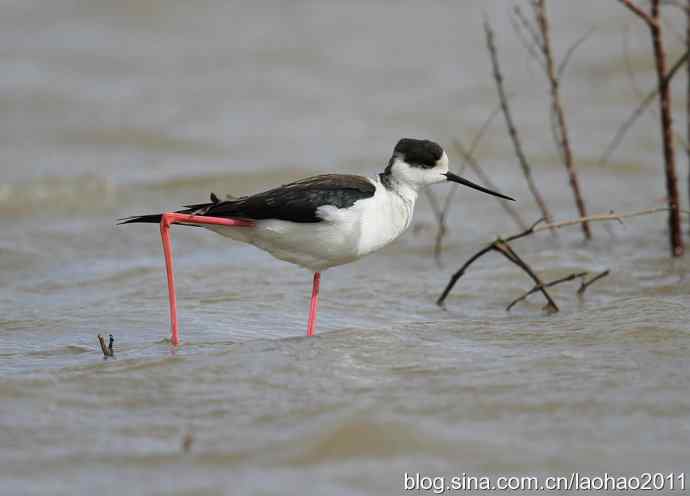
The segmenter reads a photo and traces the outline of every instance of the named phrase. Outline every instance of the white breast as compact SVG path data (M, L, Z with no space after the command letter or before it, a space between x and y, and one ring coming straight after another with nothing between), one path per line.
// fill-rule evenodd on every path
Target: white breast
M392 191L387 189L378 181L371 180L376 187L376 194L369 198L357 201L352 207L344 209L328 206L319 207L318 214L324 221L315 223L300 223L278 220L257 220L255 228L238 228L215 226L209 228L225 236L255 245L282 260L299 265L312 271L321 271L327 268L351 262L383 247L401 235L411 223L416 195L414 191Z
M360 216L361 228L358 247L359 255L363 256L378 250L398 238L409 226L412 220L417 193L412 190L389 190L377 181L376 185L377 189L374 197L358 201L355 206Z

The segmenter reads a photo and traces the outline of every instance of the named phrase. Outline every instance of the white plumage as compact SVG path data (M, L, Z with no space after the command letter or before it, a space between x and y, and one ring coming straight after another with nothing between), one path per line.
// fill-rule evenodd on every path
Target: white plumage
M376 188L373 196L358 200L349 208L340 208L330 205L319 206L317 212L322 221L315 223L304 223L273 219L257 220L254 228L247 229L219 226L203 226L224 236L256 246L277 258L303 267L313 272L319 272L331 267L349 263L380 249L396 239L410 226L419 189L433 183L447 180L444 174L448 172L448 158L444 152L436 167L426 170L414 169L399 158L393 163L388 187L379 178L367 178Z

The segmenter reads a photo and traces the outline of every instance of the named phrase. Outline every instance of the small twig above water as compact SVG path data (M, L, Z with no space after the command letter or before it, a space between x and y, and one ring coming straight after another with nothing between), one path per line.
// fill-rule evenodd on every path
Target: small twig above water
M582 272L578 273L573 273L569 275L547 283L544 283L542 287L536 286L522 294L522 295L515 299L506 307L506 311L510 311L516 304L524 300L529 296L534 293L541 290L543 288L548 288L566 282L571 281L578 278L583 278L587 276L589 272Z
M535 291L540 291L544 296L547 301L547 305L545 307L546 313L554 313L559 311L559 308L551 296L546 290L547 286L530 266L520 258L509 244L499 239L496 243L494 249L500 252L509 260L519 267L531 277L535 283Z
M183 436L181 446L183 452L186 453L190 452L194 439L194 438L190 431Z
M106 346L105 338L99 333L97 336L104 358L114 357L114 351L113 349L114 339L112 334L109 334L109 341Z
M619 0L619 2L635 14L646 23L649 29L653 48L657 82L661 133L663 146L664 166L669 214L668 220L671 255L675 257L683 256L684 248L681 226L680 209L680 203L678 191L675 155L672 108L669 73L667 69L666 51L662 29L661 6L661 0L650 0L649 14L635 4L633 0Z
M540 219L527 229L519 233L506 237L501 237L485 246L469 258L451 277L441 295L436 302L439 306L443 307L445 300L455 285L473 263L486 254L496 250L510 259L508 255L514 254L514 250L507 251L503 246L514 241L545 230L551 230L574 225L578 225L584 222L617 221L622 223L624 218L629 218L649 215L661 212L668 212L670 208L660 207L619 214L612 212L605 214L596 214L581 218L553 223L542 224L544 219ZM539 290L544 294L544 284L535 280ZM689 210L681 210L680 212L686 214L690 214ZM519 263L511 259L511 261L525 270ZM594 279L588 283L593 283ZM601 275L598 279L605 276Z
M608 269L596 275L587 281L583 280L577 292L578 296L582 296L586 290L590 285L603 278L610 274L610 270Z

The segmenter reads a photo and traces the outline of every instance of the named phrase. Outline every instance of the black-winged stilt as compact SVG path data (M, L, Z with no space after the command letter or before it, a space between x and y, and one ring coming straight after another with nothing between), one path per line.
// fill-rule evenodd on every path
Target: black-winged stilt
M401 139L396 146L385 170L375 178L352 175L328 174L307 178L250 196L221 201L212 193L210 203L191 205L181 211L125 218L121 223L159 223L161 232L168 282L172 344L179 344L172 252L169 230L171 224L202 226L233 239L254 245L280 259L303 267L313 272L313 286L307 330L307 336L313 335L316 320L321 270L352 262L385 246L400 236L410 225L419 189L431 184L452 181L504 199L514 199L475 184L450 172L447 154L439 144L427 140Z

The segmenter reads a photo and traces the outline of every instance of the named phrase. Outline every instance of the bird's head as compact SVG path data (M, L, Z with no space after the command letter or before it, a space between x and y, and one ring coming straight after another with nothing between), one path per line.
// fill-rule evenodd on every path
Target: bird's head
M388 176L400 183L406 184L414 189L418 189L431 184L449 181L461 184L498 197L515 201L512 198L490 190L469 181L449 171L449 162L447 154L440 145L432 141L407 138L403 138L397 143L387 166L384 172L384 176Z

